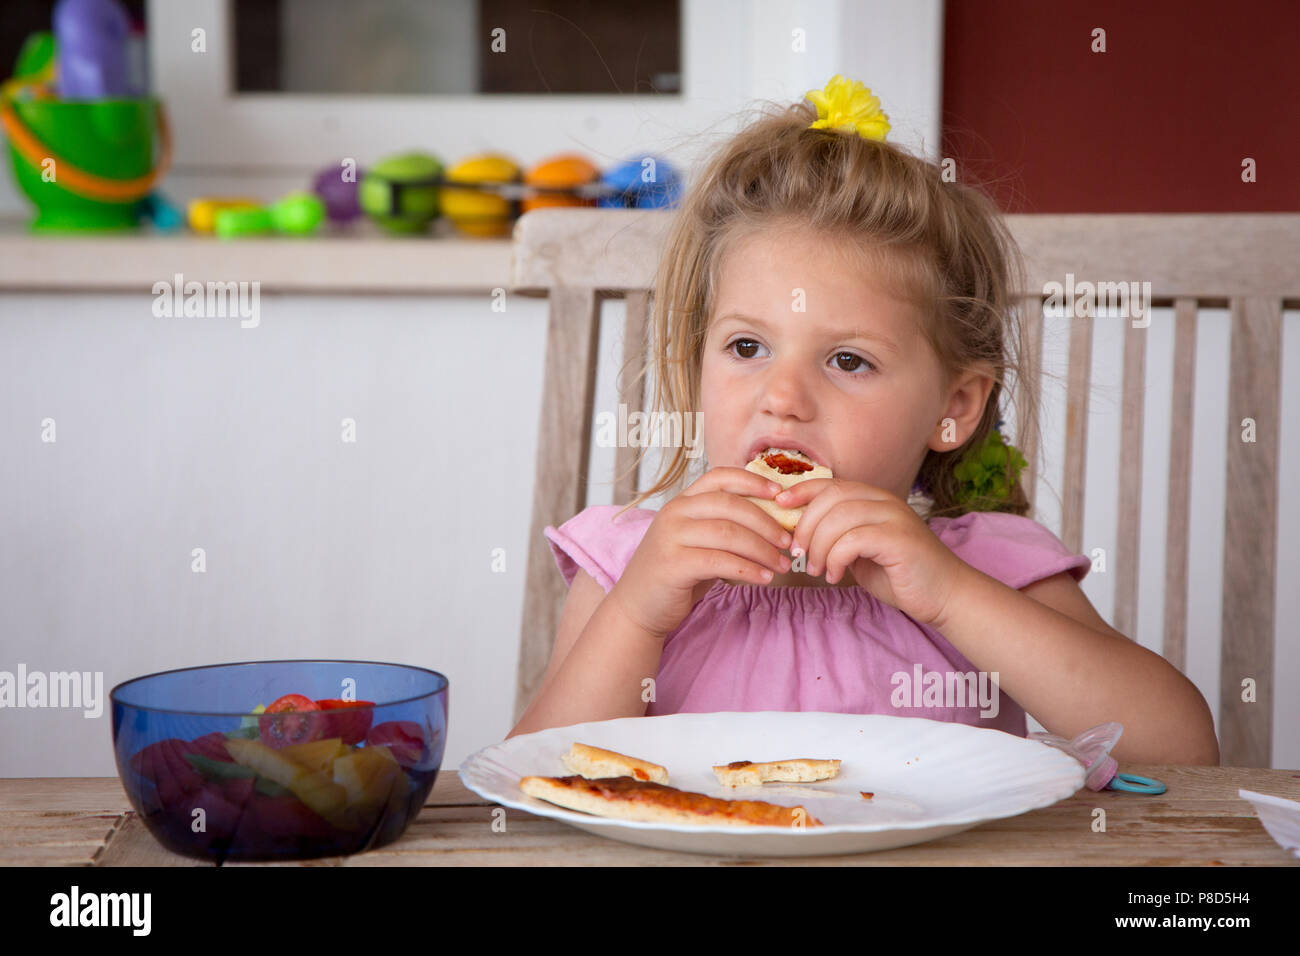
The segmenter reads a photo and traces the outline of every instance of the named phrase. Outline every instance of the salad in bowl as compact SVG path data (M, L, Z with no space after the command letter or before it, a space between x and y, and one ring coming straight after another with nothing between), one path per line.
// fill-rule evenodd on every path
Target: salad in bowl
M118 684L110 694L116 764L128 798L152 834L173 852L217 861L295 859L355 853L395 841L418 814L437 777L446 741L448 682L444 675L421 667L360 661L263 661L190 668L149 675Z

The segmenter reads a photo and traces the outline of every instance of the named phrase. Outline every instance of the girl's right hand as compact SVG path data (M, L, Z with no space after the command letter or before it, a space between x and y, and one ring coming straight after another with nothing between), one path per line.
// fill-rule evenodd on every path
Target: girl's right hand
M700 585L718 578L733 578L756 584L768 584L774 573L789 571L790 561L780 550L789 546L793 538L769 514L741 496L772 498L783 489L775 483L743 468L719 466L708 471L677 496L663 505L650 525L625 570L610 593L633 624L661 638L675 630L704 592Z

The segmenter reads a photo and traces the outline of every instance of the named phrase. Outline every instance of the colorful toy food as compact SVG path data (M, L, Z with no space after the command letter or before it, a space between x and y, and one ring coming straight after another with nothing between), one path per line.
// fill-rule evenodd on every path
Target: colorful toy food
M443 166L439 158L426 154L414 152L386 158L368 169L359 185L359 200L362 210L386 230L402 233L420 233L427 230L430 223L440 213L440 189Z
M366 172L358 166L354 171L354 178L344 179L345 168L341 161L324 168L314 176L312 190L325 204L326 213L330 221L339 224L346 224L358 218L362 212L358 197L358 188L360 180Z
M497 237L509 235L513 216L513 205L510 199L485 189L460 189L444 186L442 193L442 211L457 229L467 235L478 237ZM520 179L520 167L504 155L489 153L470 157L453 166L446 174L446 182L517 183Z
M288 194L271 205L268 209L272 224L277 232L295 235L308 235L316 231L325 217L325 204L319 197L311 193L298 191Z
M548 159L535 166L525 174L524 181L527 185L544 188L538 194L521 200L521 214L533 209L557 206L594 206L597 200L559 192L549 193L543 191L548 187L553 189L557 187L568 189L598 182L601 174L585 157L577 154L562 154Z
M244 197L214 198L199 198L191 201L187 206L188 220L191 229L197 232L206 233L214 233L216 213L226 209L247 209L256 208L261 205L260 200Z
M215 214L215 233L219 238L227 239L248 236L263 235L272 231L273 226L270 212L263 206L228 208L218 210Z
M606 171L600 182L610 188L610 193L600 198L597 205L607 208L672 208L679 201L683 188L681 178L673 166L664 160L654 156L632 158Z
M139 207L141 215L153 224L155 228L161 231L173 231L184 225L184 217L180 210L173 205L160 193L155 191L149 194L142 199Z

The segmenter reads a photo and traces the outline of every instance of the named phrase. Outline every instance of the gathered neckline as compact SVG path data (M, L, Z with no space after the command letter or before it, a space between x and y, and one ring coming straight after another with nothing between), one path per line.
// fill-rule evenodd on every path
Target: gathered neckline
M845 587L835 586L762 585L750 583L732 584L723 579L719 579L707 592L705 596L724 588L735 591L772 592L790 592L801 591L824 592L859 592L868 598L872 596L858 585Z

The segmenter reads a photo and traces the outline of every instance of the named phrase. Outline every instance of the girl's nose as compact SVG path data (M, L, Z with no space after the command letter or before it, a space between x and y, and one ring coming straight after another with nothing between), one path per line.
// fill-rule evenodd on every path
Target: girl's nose
M789 416L804 419L811 418L813 414L813 399L811 386L806 377L807 371L790 362L778 362L771 365L764 384L762 403L762 409L772 414L783 417Z

